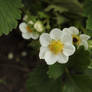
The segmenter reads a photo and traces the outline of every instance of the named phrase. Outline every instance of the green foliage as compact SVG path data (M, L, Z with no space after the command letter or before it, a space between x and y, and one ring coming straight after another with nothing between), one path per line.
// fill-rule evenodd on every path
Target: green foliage
M92 92L92 85L91 87L92 83L92 75L90 78L88 75L84 74L82 75L75 75L70 78L72 79L67 79L65 83L65 86L64 87L63 92ZM92 71L92 70L91 69L91 71Z
M45 11L49 13L50 17L52 18L54 22L56 22L55 26L54 24L50 26L56 27L63 28L62 26L66 24L68 24L68 26L73 25L75 25L75 19L77 21L78 20L82 20L82 16L81 18L82 14L82 11L83 7L82 6L78 0L50 0L52 1L47 0L47 1L49 4L48 5L45 9ZM53 14L53 18L52 16Z
M90 77L91 79L92 77L92 69L88 69L85 71L85 75Z
M75 53L74 55L70 57L70 59L68 63L68 66L72 71L77 72L84 72L88 67L91 61L90 59L90 55L89 51L87 51L82 47L80 47Z
M23 0L24 8L26 11L29 10L30 10L31 14L36 15L37 15L38 11L44 10L43 9L44 5L42 3L43 0Z
M61 77L64 72L64 65L57 63L56 64L49 66L49 69L47 73L50 79L51 78L56 79L60 77L60 75Z
M69 11L65 8L61 6L59 6L52 4L54 5L50 5L44 10L47 12L53 9L55 11L53 12L58 12L63 13L61 12L65 12Z
M84 7L84 14L87 18L88 16L86 27L88 30L88 35L89 33L92 37L92 0L85 0Z
M51 7L55 9L56 10L61 11L59 12L64 11L68 11L73 12L78 14L79 12L79 14L82 13L82 5L77 1L79 0L50 0L52 1L46 0L50 3L52 4L50 5L54 5L52 6L54 7L50 6L51 9ZM60 10L60 8L61 8L61 9Z
M61 78L57 80L49 79L46 73L47 71L47 67L43 65L40 65L40 66L33 70L29 75L29 79L27 80L27 84L28 92L61 92L61 86L62 88L61 84L62 84Z
M90 40L88 41L89 47L90 56L91 60L91 64L87 67L90 69L92 69L92 40Z
M54 80L50 78L49 79L46 73L48 68L48 67L44 65L40 65L39 67L35 67L37 68L35 69L30 73L29 74L29 79L27 81L27 87L28 91L26 92L44 92L42 91L47 92L53 92L51 91L56 92L92 92L92 84L91 86L92 82L92 70L88 70L83 74L74 74L70 75L69 72L66 72L66 76L65 76L63 81L63 77L59 78L55 80Z
M38 12L38 16L42 19L44 18L48 18L48 14L47 16L44 12Z
M21 13L20 8L22 8L21 0L13 0L15 1L9 0L0 0L0 35L4 34L8 34L12 29L16 28L18 23L17 24L17 20L21 18Z
M92 49L89 49L89 51L87 51L82 47L80 47L75 53L75 54L70 57L69 56L69 61L68 63L63 65L58 63L55 64L48 67L45 65L41 65L35 68L29 75L29 79L27 80L27 84L28 92L91 92L92 90L91 83L92 85L92 70L87 70L89 69L87 68L92 69L92 62L91 64L92 59L90 55L91 54L92 56ZM84 20L84 16L81 15L83 15L82 10L83 9L82 4L80 4L79 0L36 0L22 0L24 5L24 13L28 14L29 17L27 21L24 22L27 22L31 20L34 22L40 20L45 27L45 32L49 32L48 30L55 27L62 28L65 26L75 25L79 27L80 29L84 29L85 31L85 28L83 27L85 23L82 24L83 20ZM11 1L13 0L0 0L0 35L4 34L8 34L11 30L17 27L17 20L21 18L21 12L20 8L22 8L22 5L21 0L17 0ZM88 18L87 21L87 27L88 31L86 32L91 35L92 35L92 12L92 0L85 0L84 9L84 15ZM39 51L40 45L38 40L34 41L31 41L29 44L30 47L32 47L31 53L34 55ZM2 79L0 82L2 83Z

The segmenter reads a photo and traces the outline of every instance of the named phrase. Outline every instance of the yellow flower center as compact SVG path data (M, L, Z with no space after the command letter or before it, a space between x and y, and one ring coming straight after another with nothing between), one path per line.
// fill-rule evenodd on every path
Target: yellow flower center
M75 44L79 45L81 40L79 39L81 38L77 35L72 35L73 40L73 44Z
M54 53L54 54L58 54L63 51L64 45L61 41L57 40L59 41L54 40L53 39L49 45L49 47L50 51Z
M26 27L27 31L31 33L32 31L30 27L28 26Z

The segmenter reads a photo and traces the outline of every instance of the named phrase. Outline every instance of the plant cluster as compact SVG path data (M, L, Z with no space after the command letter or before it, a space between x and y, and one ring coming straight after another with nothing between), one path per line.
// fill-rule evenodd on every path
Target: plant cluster
M29 77L27 81L27 86L28 92L52 92L50 91L57 92L92 92L92 41L92 37L91 39L92 33L92 0L13 0L15 1L9 0L0 0L0 35L7 34L13 29L17 27L18 26L22 36L25 40L29 40L29 46L33 48L34 50L32 54L37 55L38 53L39 57L39 62L40 62L33 71L29 73ZM21 19L21 23L17 23L19 19Z

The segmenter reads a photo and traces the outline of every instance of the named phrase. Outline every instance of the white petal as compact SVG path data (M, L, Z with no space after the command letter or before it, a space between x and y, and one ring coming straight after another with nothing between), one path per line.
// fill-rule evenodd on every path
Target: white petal
M66 32L63 31L62 34L61 38L61 42L69 44L72 44L72 40L73 40L71 35Z
M40 34L34 33L33 32L31 37L33 37L31 38L35 40L38 39L39 35Z
M27 24L23 22L23 24L22 22L19 26L20 31L24 33L28 32L27 31L26 26L27 28Z
M71 35L71 31L69 31L69 28L65 28L64 27L63 32L70 33Z
M22 37L25 39L29 39L32 38L32 34L28 33L22 33Z
M83 40L82 40L79 46L84 46L86 51L87 49L88 51L88 42Z
M59 30L61 29L56 29L58 28L54 29L50 32L50 37L53 39L57 40L61 40L61 42L66 43L72 43L72 36L66 32L62 31Z
M48 50L48 48L42 47L40 47L40 51L39 56L40 59L44 59L45 54Z
M69 57L64 55L63 53L62 53L58 55L58 61L56 62L63 64L68 62Z
M50 33L50 37L53 39L58 40L60 40L60 38L62 35L62 31L60 29L56 28L54 29L52 29Z
M47 51L45 55L45 60L48 65L52 65L52 64L56 63L57 59L58 59L56 55L55 55L49 51Z
M47 46L48 46L51 40L51 39L48 33L43 33L40 37L40 43L41 45L46 47Z
M88 41L86 40L90 39L90 36L89 36L85 34L81 34L80 37L80 39Z
M79 34L79 30L75 27L73 27L73 26L69 28L69 32L72 34L78 35Z
M72 36L73 34L78 35L79 34L79 30L75 27L71 26L73 27L65 28L64 27L63 31L71 34Z
M43 26L41 22L42 21L38 21L34 24L34 29L35 27L36 31L41 32L43 31Z
M73 55L75 51L75 47L71 44L65 44L64 47L63 51L64 55L68 56Z

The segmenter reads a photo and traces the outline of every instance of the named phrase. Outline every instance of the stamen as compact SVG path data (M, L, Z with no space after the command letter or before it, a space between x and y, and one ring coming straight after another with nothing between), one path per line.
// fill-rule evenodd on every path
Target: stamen
M64 45L61 41L57 40L59 41L54 40L52 41L51 42L49 46L50 51L55 54L58 54L63 51Z
M27 31L31 33L32 31L30 27L28 26L26 27Z

